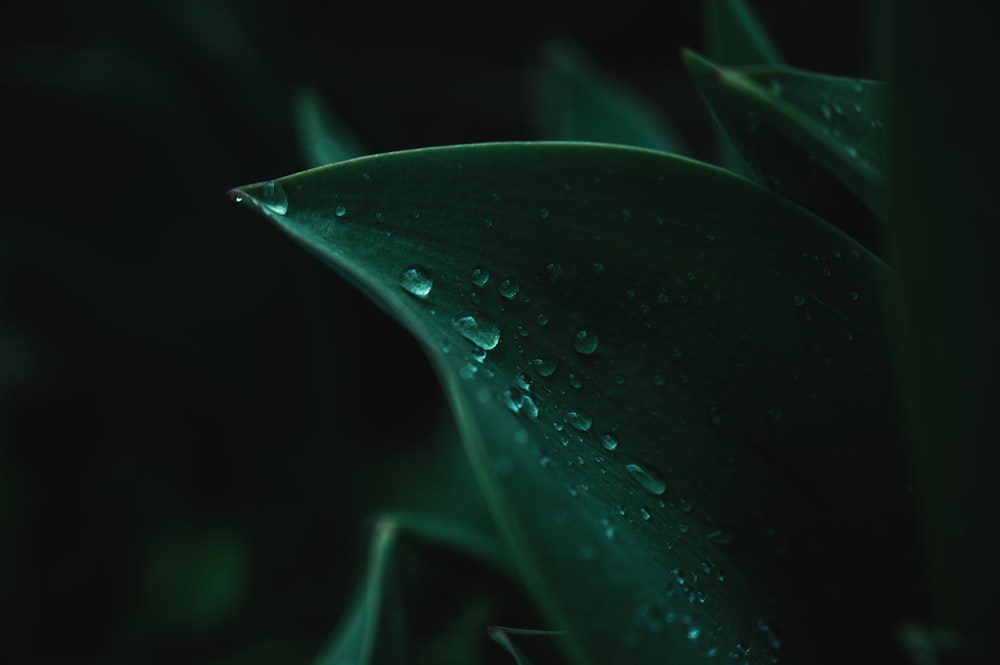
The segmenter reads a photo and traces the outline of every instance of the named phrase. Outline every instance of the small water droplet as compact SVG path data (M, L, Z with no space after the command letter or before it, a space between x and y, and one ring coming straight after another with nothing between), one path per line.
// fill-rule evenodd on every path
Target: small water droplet
M683 512L690 513L692 509L692 505L690 501L685 497L678 497L678 506Z
M481 287L486 285L490 278L490 274L487 269L480 267L475 267L471 273L471 280L474 285Z
M823 104L821 109L823 116L826 121L830 121L832 118L832 114L830 109L828 105Z
M613 451L617 448L619 444L619 440L614 432L607 432L602 436L601 441L604 448L609 451Z
M509 278L503 279L498 287L499 294L508 299L513 299L518 294L520 286L518 280Z
M498 325L493 321L480 314L479 316L468 315L452 320L453 325L461 335L483 350L490 350L496 347L500 340L500 333Z
M858 158L858 153L857 149L849 145L844 146L845 150L849 157L854 158Z
M776 79L772 79L770 82L770 90L772 94L776 97L781 97L783 94L783 86L780 81Z
M735 534L731 531L723 529L717 529L707 533L707 539L712 543L718 545L727 545L732 543L735 539Z
M543 313L539 313L536 317L536 322L538 326L544 326L548 324L549 319L547 315Z
M696 627L693 627L688 630L687 635L688 639L692 640L696 640L700 637L701 633L700 629Z
M484 362L487 356L487 351L484 349L477 346L472 352L473 357L477 362L482 363Z
M859 295L857 291L850 291L849 293L849 297L854 301L858 301L859 299Z
M648 521L651 519L651 515L647 508L643 507L640 507L639 512L640 516L644 521Z
M546 271L548 272L550 281L555 283L563 271L560 263L555 262L551 262L546 265Z
M804 297L800 295L796 295L793 299L794 305L798 307L804 306L806 301Z
M605 268L603 264L599 262L595 262L593 265L593 269L595 274L599 274L603 272Z
M645 490L654 495L662 495L666 490L666 482L661 473L652 466L635 463L628 463L625 468L632 476Z
M343 205L339 205L335 207L334 213L336 217L341 218L345 217L347 213L347 208Z
M535 372L540 376L544 378L552 376L555 372L557 368L557 362L541 358L535 358L532 362Z
M863 91L864 87L861 81L857 81L853 82L852 86L855 92L860 93Z
M423 298L429 295L433 287L433 279L427 270L421 266L417 265L413 265L404 269L401 273L399 279L399 283L402 288L408 292L418 297Z
M385 221L385 215L381 211L377 211L375 214L375 218L377 222L382 223Z
M632 214L630 209L626 208L621 211L622 219L626 221L630 219Z
M493 192L491 195L492 201L495 203L499 203L501 199L501 197L498 192Z
M516 382L519 388L526 391L530 391L532 382L532 378L528 374L521 372L516 378Z
M657 295L657 299L658 303L663 304L669 304L669 297L666 293L662 292Z
M653 378L653 384L656 386L661 386L665 384L665 379L663 375L659 374L655 374Z
M549 218L551 213L550 212L547 208L543 207L539 209L539 215L541 219L547 219Z
M574 373L570 373L567 377L569 384L574 388L578 389L582 387L583 383L581 379Z
M588 355L593 354L597 349L599 345L599 337L592 332L585 329L578 329L574 336L574 347L579 354Z
M261 187L260 201L270 211L278 215L286 215L288 208L288 202L286 193L281 184L274 181L270 181Z
M592 418L585 412L578 410L572 410L567 412L566 417L567 422L576 429L584 432L589 431L592 425Z
M623 375L618 374L620 375L616 375L615 380L616 385L620 385L619 386L623 385L626 381L626 377Z

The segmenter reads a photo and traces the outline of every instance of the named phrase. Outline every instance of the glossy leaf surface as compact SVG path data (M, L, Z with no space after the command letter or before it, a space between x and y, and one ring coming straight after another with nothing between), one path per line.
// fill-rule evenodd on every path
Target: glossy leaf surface
M419 339L439 373L474 469L522 577L555 629L566 629L566 652L575 663L698 661L730 656L750 662L836 662L861 644L885 642L891 608L861 602L873 589L895 594L909 568L891 555L911 545L898 454L898 438L878 300L895 282L885 265L845 235L801 209L723 170L653 151L583 143L515 143L457 146L375 155L233 190L230 195L260 212L370 295Z

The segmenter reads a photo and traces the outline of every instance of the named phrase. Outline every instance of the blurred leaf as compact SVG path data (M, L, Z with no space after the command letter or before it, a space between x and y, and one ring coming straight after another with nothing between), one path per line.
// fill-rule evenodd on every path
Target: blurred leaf
M745 65L782 64L784 60L764 28L747 4L742 0L706 0L703 5L705 17L707 51L712 59L721 64L728 65Z
M846 236L803 210L725 171L659 152L599 144L510 143L414 150L366 157L231 191L232 196L268 218L362 289L416 335L436 368L457 418L465 447L522 578L555 629L566 629L566 652L574 662L698 662L732 654L749 662L838 662L862 649L876 661L898 654L889 629L901 606L912 609L913 541L879 300L895 283L887 266ZM386 400L407 399L390 381Z
M306 164L310 167L315 167L346 160L363 155L365 151L361 145L333 115L322 101L316 91L311 89L300 89L294 99L294 113L296 128Z
M1000 454L996 441L996 378L1000 370L1000 319L996 316L997 254L1000 232L996 223L996 156L1000 148L1000 135L991 128L1000 114L1000 97L992 85L1000 60L992 22L984 20L973 3L896 3L892 3L892 41L890 49L891 192L892 233L902 286L895 345L899 389L906 405L913 460L912 467L923 510L927 587L935 595L934 629L923 636L926 642L971 642L977 657L953 653L938 662L999 662L996 598L1000 595L1000 572L996 565L1000 539L996 518L1000 502L1000 485L995 480Z
M399 590L393 578L388 579L397 538L398 527L392 520L378 520L375 525L369 553L368 569L354 601L334 638L316 661L314 665L370 665L378 663L402 663L402 655L406 649L406 640L401 619L402 607L399 598ZM386 603L387 586L392 586L390 600Z
M562 634L555 631L531 630L517 629L501 626L489 626L486 633L509 654L514 658L516 665L532 665L532 661L516 646L510 638L510 635L520 634L521 635L540 635L549 636Z
M577 48L565 42L551 42L546 49L541 88L542 98L541 126L544 138L555 140L588 141L630 145L681 154L689 152L682 139L661 114L657 114L650 105L613 80L592 62Z
M844 206L856 197L883 219L886 156L888 151L883 116L884 85L879 82L820 75L786 67L720 67L688 50L683 57L715 119L738 148L761 184L824 217L877 253L882 254L882 229L876 227L877 221L854 206Z
M751 10L743 0L707 0L703 3L707 50L710 57L718 63L724 65L746 65L781 64L785 62L765 30ZM753 172L740 151L720 127L715 128L723 164L735 172L750 177Z

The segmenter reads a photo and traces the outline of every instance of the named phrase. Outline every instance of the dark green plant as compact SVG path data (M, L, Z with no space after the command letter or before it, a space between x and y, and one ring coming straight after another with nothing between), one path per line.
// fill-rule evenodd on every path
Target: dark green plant
M401 534L474 560L525 587L541 613L541 637L494 626L488 632L519 663L528 662L537 639L554 641L568 663L849 662L864 650L866 663L898 660L906 649L948 651L975 639L899 626L927 619L920 536L893 366L894 318L901 292L893 248L886 89L878 82L821 75L787 67L741 2L708 2L710 59L688 51L682 55L725 140L720 149L733 172L679 155L683 148L632 99L565 46L553 46L545 123L557 141L448 146L348 158L361 149L325 116L315 97L302 96L298 117L310 160L334 164L232 190L231 197L262 214L371 297L417 338L435 369L453 412L477 487L495 520L496 532L467 516L390 513L377 518L368 572L321 664L398 662L425 637L405 631L405 586L392 562ZM469 626L456 624L448 639L467 639Z

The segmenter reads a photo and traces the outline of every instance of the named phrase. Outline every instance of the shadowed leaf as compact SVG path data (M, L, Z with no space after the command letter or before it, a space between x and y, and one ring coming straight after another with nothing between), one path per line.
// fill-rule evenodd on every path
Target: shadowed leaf
M304 158L308 166L315 167L346 160L363 155L365 151L361 145L331 113L314 90L302 88L294 98L294 111L295 123Z
M882 255L880 222L853 200L859 199L871 211L882 217L887 147L882 109L884 86L879 82L821 75L786 67L720 67L688 50L683 57L717 122L742 153L757 180L766 187L828 219L867 246Z
M602 144L511 143L424 149L366 157L233 190L230 195L263 214L371 296L418 338L439 374L475 473L496 517L518 571L554 628L568 631L562 643L573 663L703 661L731 655L747 662L839 662L862 646L879 658L896 649L889 628L907 595L912 560L901 555L912 543L881 319L880 295L894 290L894 277L885 265L845 235L803 210L726 171L658 152ZM890 600L878 605L865 602L874 592Z

